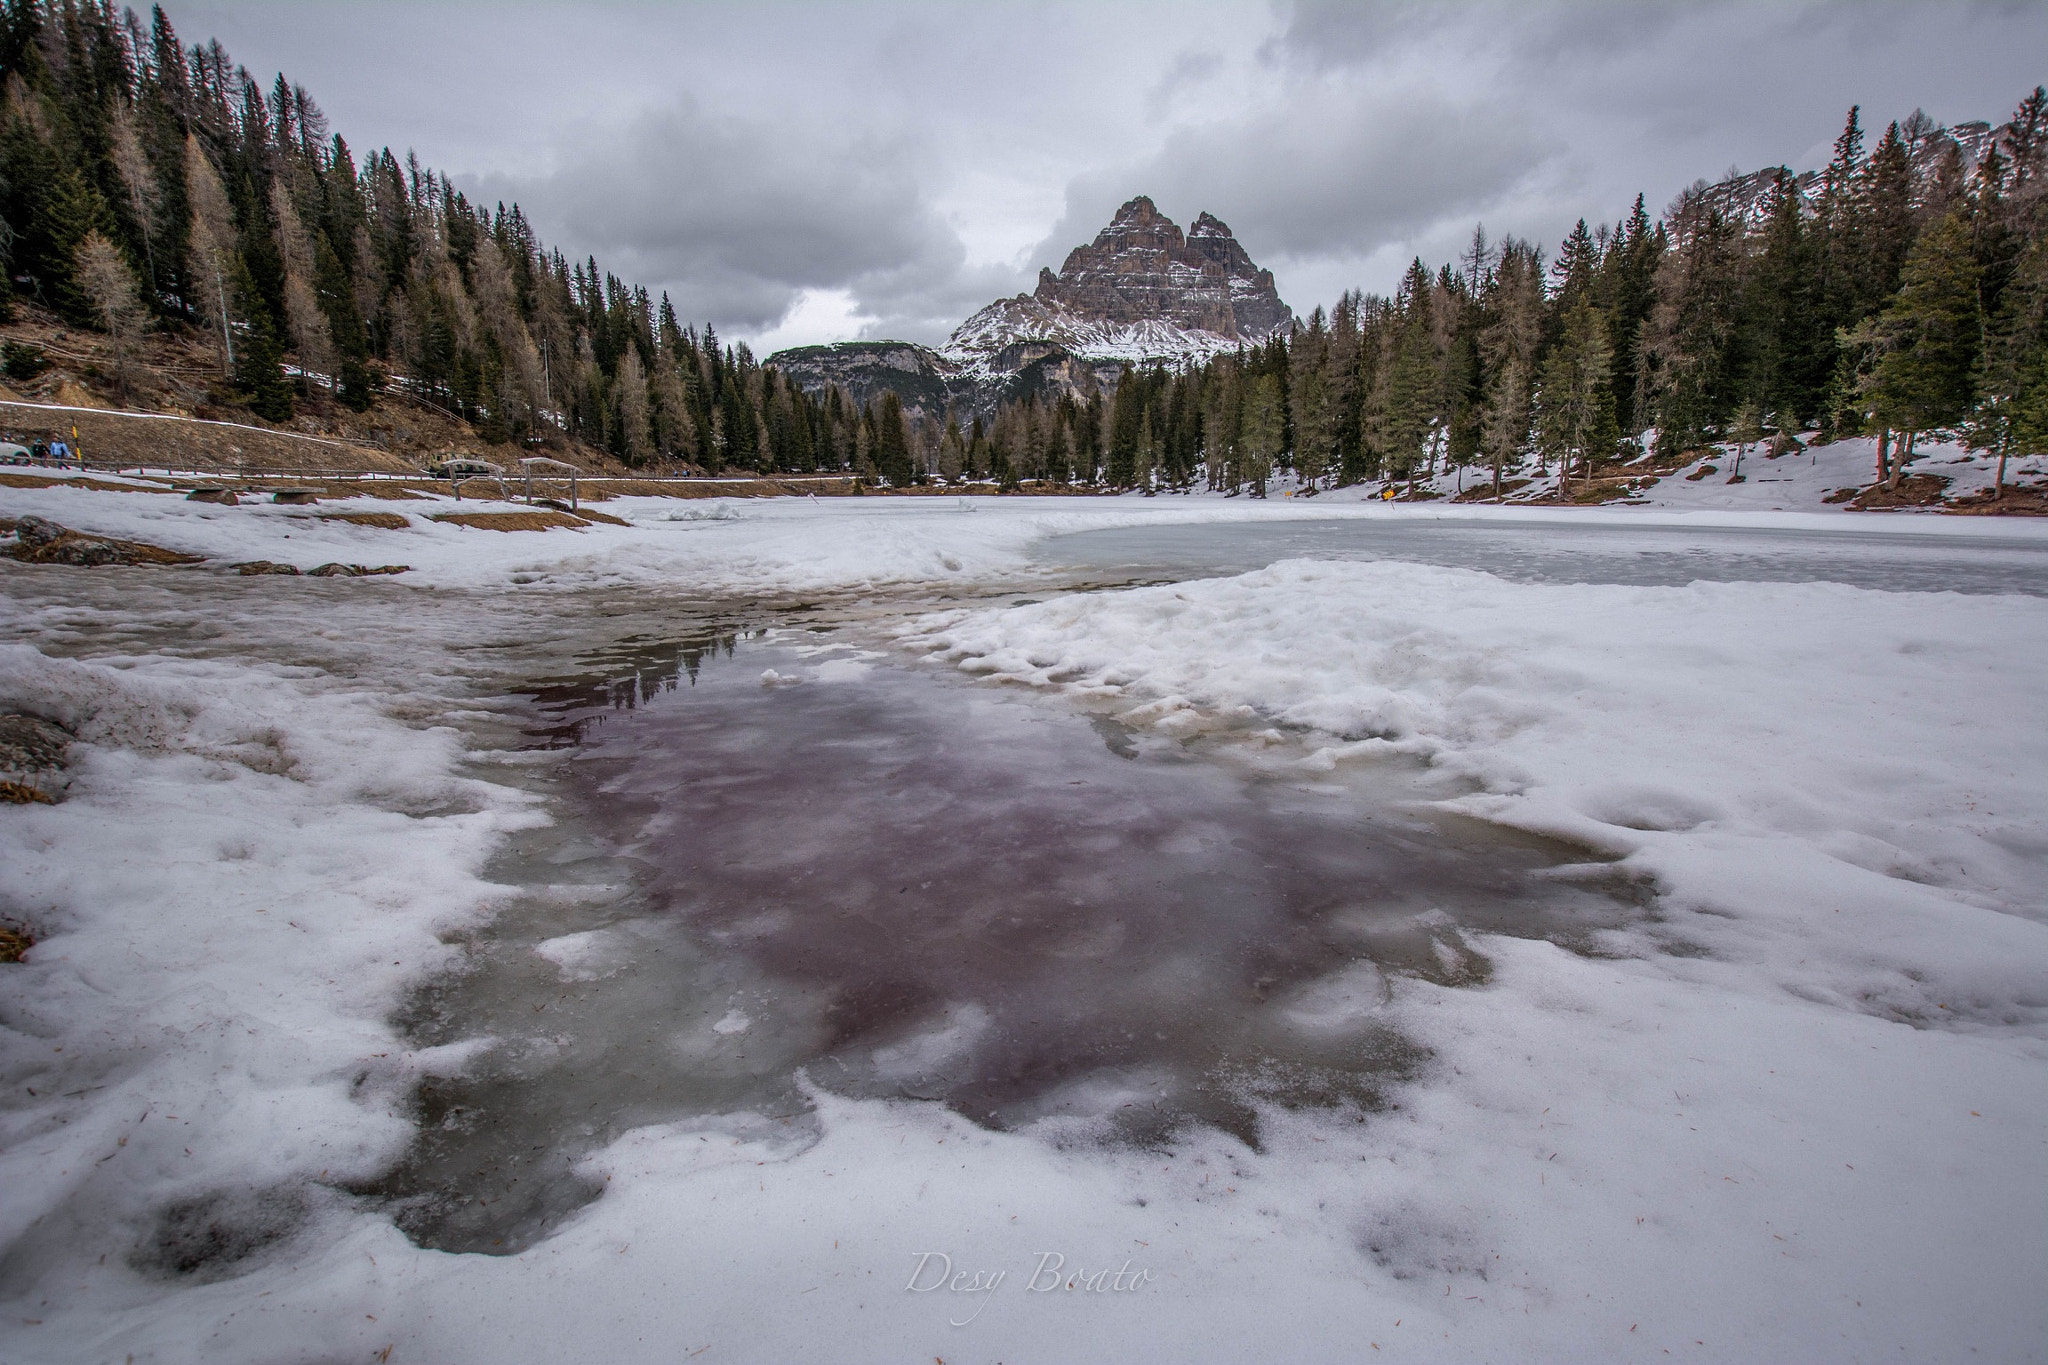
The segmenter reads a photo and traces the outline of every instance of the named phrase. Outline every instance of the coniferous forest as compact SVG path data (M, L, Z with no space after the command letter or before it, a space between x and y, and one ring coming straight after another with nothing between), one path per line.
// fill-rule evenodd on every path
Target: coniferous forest
M35 307L123 342L151 329L206 339L222 399L273 423L310 404L363 409L396 392L467 422L482 443L588 448L635 467L784 472L844 469L899 485L941 477L1108 487L1263 489L1284 468L1313 486L1423 479L1457 467L1498 491L1538 470L1585 480L1605 464L1799 432L1878 436L1881 476L1895 478L1919 442L1940 431L2006 456L2041 451L2048 442L2048 95L2036 88L2002 127L1960 140L1918 115L1872 136L1852 109L1825 170L1800 177L1785 169L1689 190L1654 218L1641 197L1618 223L1576 227L1556 250L1478 230L1457 262L1411 265L1393 297L1350 293L1264 345L1197 365L1127 369L1112 389L1013 392L985 413L908 411L892 393L858 406L837 388L809 394L712 329L683 325L672 302L541 243L517 205L479 206L411 155L352 149L301 86L254 78L215 43L184 47L160 6L147 22L102 0L4 0L0 8L0 232L13 307Z
M1870 139L1852 108L1825 170L1801 178L1783 168L1719 185L1695 184L1654 220L1640 195L1620 222L1590 229L1582 219L1553 256L1512 236L1494 244L1478 229L1457 263L1412 262L1393 298L1351 293L1263 347L1181 371L1128 371L1100 404L1033 399L995 418L995 472L1102 478L1109 483L1258 489L1282 466L1314 485L1415 479L1466 466L1495 488L1533 467L1572 478L1649 453L1670 458L1716 439L1750 444L1797 432L1877 436L1886 478L1895 479L1922 437L1943 430L2004 456L2048 450L2048 93L2037 87L2002 129L1986 130L1973 167L1963 144L1920 116Z

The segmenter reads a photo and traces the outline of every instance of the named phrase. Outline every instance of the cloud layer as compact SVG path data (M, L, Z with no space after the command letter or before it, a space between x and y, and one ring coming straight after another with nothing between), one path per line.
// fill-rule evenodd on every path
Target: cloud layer
M672 296L681 312L735 335L789 342L861 334L938 341L973 308L1019 288L1097 230L1123 199L1145 192L1183 224L1205 208L1227 221L1300 312L1350 287L1387 290L1411 255L1448 259L1477 222L1551 244L1578 217L1614 220L1642 190L1655 210L1691 180L1770 163L1815 164L1855 102L1877 127L1920 106L1939 119L2001 118L2044 73L2048 9L2026 4L1431 3L1153 4L513 4L274 6L255 0L200 0L172 11L187 42L215 35L261 76L281 69L310 88L353 142L413 147L485 202L518 199L550 243Z

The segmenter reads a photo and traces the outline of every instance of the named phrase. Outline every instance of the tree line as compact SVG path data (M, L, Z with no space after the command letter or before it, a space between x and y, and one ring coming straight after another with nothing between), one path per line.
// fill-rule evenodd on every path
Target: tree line
M337 402L360 412L392 389L469 422L485 442L586 443L635 466L675 464L762 471L863 468L907 482L914 476L911 433L899 403L853 404L841 390L808 395L713 330L682 326L670 301L542 245L517 205L475 206L443 176L387 148L358 157L304 89L279 76L266 88L215 42L184 48L160 5L147 23L103 0L0 0L0 253L9 283L0 305L32 300L72 323L109 331L118 357L144 328L181 329L210 341L225 394L268 421L287 421L299 405Z
M1425 479L1447 469L1475 469L1494 484L1551 470L1583 480L1609 462L1797 431L1878 436L1881 476L1894 480L1927 432L1957 429L2004 456L2040 451L2048 440L2047 94L2035 89L2005 126L1966 148L1921 115L1889 126L1872 149L1853 108L1824 171L1691 187L1653 221L1642 199L1615 225L1577 226L1550 259L1533 243L1476 232L1460 260L1431 269L1416 259L1391 297L1352 292L1266 343L1195 366L1131 368L1103 392L1035 392L981 417L909 413L892 393L858 405L836 386L809 393L709 327L682 326L670 301L542 244L517 205L475 206L442 175L386 148L358 157L301 86L257 81L215 42L184 48L160 6L147 23L104 0L0 0L0 307L21 299L112 335L117 363L145 327L207 338L225 393L271 422L331 402L361 411L389 392L467 420L485 442L585 443L630 464L764 472L853 471L900 485L933 477L1259 491L1283 468L1316 485Z
M1873 150L1853 108L1824 171L1802 178L1783 168L1719 185L1694 184L1653 222L1642 199L1615 225L1577 225L1553 257L1512 236L1495 244L1478 228L1460 259L1432 270L1415 259L1392 298L1351 292L1269 343L1185 369L1126 372L1113 393L1090 404L1033 396L998 413L990 468L1058 479L1067 469L1114 485L1262 489L1278 468L1316 485L1421 479L1471 466L1497 490L1518 472L1586 479L1602 465L1651 453L1671 457L1720 439L1746 444L1793 432L1877 436L1881 477L1894 482L1926 433L1949 429L2003 457L2048 450L2048 179L2048 94L2038 87L1973 153L1922 115L1888 126Z

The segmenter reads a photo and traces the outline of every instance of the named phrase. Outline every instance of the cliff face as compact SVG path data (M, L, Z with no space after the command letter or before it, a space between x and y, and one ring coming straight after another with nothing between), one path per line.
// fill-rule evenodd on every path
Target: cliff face
M1081 358L1135 362L1194 360L1263 340L1292 321L1291 311L1278 295L1270 271L1260 270L1222 222L1205 211L1186 235L1144 195L1128 201L1092 243L1072 250L1058 273L1043 269L1034 292L995 302L961 324L943 352L971 370L996 371L999 354L1021 341L1051 341Z
M1204 211L1186 234L1142 195L1127 202L1091 243L1071 250L1058 273L1044 269L1033 292L993 302L963 323L940 352L901 342L847 343L782 351L768 360L808 390L838 382L860 402L885 388L898 393L906 405L936 416L950 403L962 411L990 412L1001 400L1028 392L1091 392L1102 383L1113 385L1123 363L1184 363L1259 343L1291 324L1293 315L1277 293L1271 272L1259 268L1222 222Z
M972 382L961 375L961 366L926 347L914 343L887 341L883 342L851 342L793 348L776 353L766 360L802 389L815 392L835 383L845 390L856 404L864 404L884 391L895 391L906 407L937 416L951 403L972 402Z

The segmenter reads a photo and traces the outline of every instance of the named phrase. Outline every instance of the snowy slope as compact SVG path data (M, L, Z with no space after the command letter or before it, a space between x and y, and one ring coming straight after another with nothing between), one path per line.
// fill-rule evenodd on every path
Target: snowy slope
M818 1099L808 1133L750 1114L636 1130L591 1161L609 1192L538 1247L507 1258L423 1252L332 1184L376 1168L407 1136L396 1106L415 1077L462 1067L462 1050L410 1054L390 1018L506 895L482 871L504 833L544 815L498 748L511 738L467 682L481 658L560 625L556 612L739 592L985 591L1027 581L1027 547L1054 532L1159 521L1443 516L1450 509L1182 499L613 503L634 525L532 534L309 523L309 509L213 508L158 494L5 489L0 508L232 558L414 563L399 579L269 582L194 571L0 569L0 704L56 709L82 738L66 803L0 810L0 910L49 926L26 966L0 968L8 1101L0 1116L0 1355L11 1361L637 1361L1298 1359L2042 1359L2048 1216L2048 926L2039 680L2048 661L2048 601L1870 592L1828 584L1532 585L1421 565L1287 563L1233 578L921 616L896 648L1172 737L1233 726L1299 776L1426 760L1459 810L1577 840L1657 888L1656 914L1581 957L1544 941L1483 939L1492 980L1460 989L1367 970L1300 1002L1318 1020L1381 1020L1432 1048L1430 1064L1368 1125L1276 1113L1261 1151L1212 1133L1161 1152L1061 1146L1042 1132L988 1133L930 1105ZM165 1206L222 1195L248 1207L192 1203L192 1220L277 1232L233 1277L195 1284L133 1262ZM1535 521L1840 526L1837 514L1456 508ZM2025 523L1895 516L1858 521L1883 535L2041 533ZM990 1293L910 1290L924 1251L1006 1279ZM1145 1271L1136 1290L1033 1289L1043 1254L1083 1271Z

